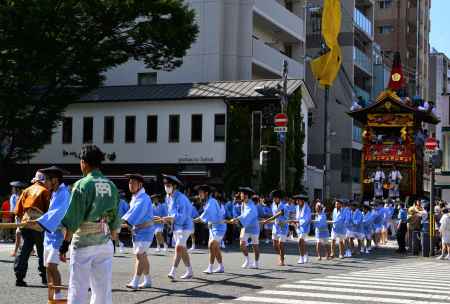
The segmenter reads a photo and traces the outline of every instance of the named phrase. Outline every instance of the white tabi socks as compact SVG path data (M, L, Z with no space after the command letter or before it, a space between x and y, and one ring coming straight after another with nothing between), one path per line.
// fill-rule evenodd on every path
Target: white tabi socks
M241 267L244 268L248 268L250 264L250 260L248 256L246 257L245 258L244 262Z
M224 267L223 263L220 263L216 269L212 271L214 272L212 273L224 273Z
M213 271L213 265L211 264L209 264L207 268L208 269L206 269L202 272L206 274L211 274Z
M187 268L186 273L182 276L179 278L184 279L191 279L193 275L192 267L190 266L188 267Z

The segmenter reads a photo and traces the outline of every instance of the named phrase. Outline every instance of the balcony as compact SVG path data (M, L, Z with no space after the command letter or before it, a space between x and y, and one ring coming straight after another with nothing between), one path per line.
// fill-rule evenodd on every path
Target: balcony
M364 33L372 40L373 40L373 28L372 23L361 11L356 8L355 7L354 13L354 17L353 17L355 25L358 29Z
M372 75L372 60L362 51L358 48L354 46L353 58L355 65L356 65L362 70L367 73L367 74Z
M269 46L262 41L256 38L253 38L252 45L252 62L256 65L261 69L265 70L269 72L278 75L280 78L282 74L283 61L287 59L288 65L289 77L292 78L304 79L304 64L301 63L283 54L278 50Z
M255 13L254 18L256 22L276 33L279 38L280 39L285 42L292 42L305 41L304 20L292 13L276 1L260 0L255 0L253 10Z

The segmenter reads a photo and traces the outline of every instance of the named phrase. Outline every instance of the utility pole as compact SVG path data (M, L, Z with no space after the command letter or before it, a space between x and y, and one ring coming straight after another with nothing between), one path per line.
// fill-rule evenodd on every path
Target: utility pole
M286 191L286 134L280 133L280 188L282 191ZM288 95L287 91L288 71L288 62L284 59L283 68L283 82L282 93L280 97L281 113L286 114L287 112Z
M328 141L328 113L329 91L329 86L325 86L324 107L324 123L323 144L323 195L322 199L324 204L328 197L327 178L327 173L328 165L327 167L328 159L328 153L327 149Z

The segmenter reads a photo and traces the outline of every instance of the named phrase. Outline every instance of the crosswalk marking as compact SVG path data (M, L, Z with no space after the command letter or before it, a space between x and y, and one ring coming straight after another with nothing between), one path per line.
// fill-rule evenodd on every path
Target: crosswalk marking
M376 285L372 284L369 284L369 282L357 283L351 280L345 280L339 279L338 283L334 280L328 279L313 279L311 280L299 281L295 283L302 284L307 284L312 283L320 285L332 286L353 287L365 288L378 289L392 290L413 291L417 291L427 293L450 294L449 287L441 287L425 288L424 286L407 284L401 284L389 283L377 282Z
M336 287L318 286L313 284L312 282L308 284L300 285L284 284L278 287L282 288L297 289L310 290L323 291L336 292L351 293L355 293L373 295L400 296L398 297L424 298L430 298L430 294L407 292L388 291L380 290L357 289L353 288ZM439 295L433 295L434 299L442 300L446 300L450 297Z
M394 279L387 277L382 277L376 278L368 276L348 274L349 275L337 276L327 276L327 278L338 279L336 280L343 279L348 279L356 281L379 282L389 282L398 283L396 282L404 283L421 284L427 286L435 286L448 287L449 285L450 284L444 283L439 283L438 279L437 277L435 282L431 281L427 281L423 280L410 278L411 279L404 279L402 278Z
M308 279L282 284L274 288L260 291L255 294L243 296L232 301L236 303L263 303L286 304L340 304L352 302L362 303L399 304L450 304L450 264L431 261L432 262L418 262L365 270L359 270Z
M292 296L299 297L320 298L338 300L356 301L369 302L383 303L402 304L410 304L412 303L411 299L385 298L387 297L374 297L355 295L336 294L330 293L306 292L291 291L275 290L269 290L260 292L261 294L270 295L275 295ZM433 302L433 304L448 304L448 302ZM415 304L420 302L414 302Z

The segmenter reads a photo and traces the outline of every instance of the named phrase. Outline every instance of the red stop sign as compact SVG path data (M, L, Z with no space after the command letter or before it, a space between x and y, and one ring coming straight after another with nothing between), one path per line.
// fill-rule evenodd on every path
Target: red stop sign
M436 150L437 146L438 146L437 142L435 138L430 137L426 139L425 146L426 149L429 150L433 151Z
M274 120L275 125L279 127L283 127L287 126L288 122L288 118L286 114L282 113L278 113L280 114L276 114Z

